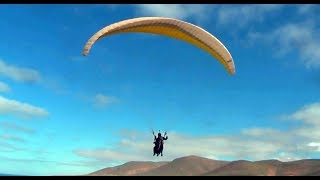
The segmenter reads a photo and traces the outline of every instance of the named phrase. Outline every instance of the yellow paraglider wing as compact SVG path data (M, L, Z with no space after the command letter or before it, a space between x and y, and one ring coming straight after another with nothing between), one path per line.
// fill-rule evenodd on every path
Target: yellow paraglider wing
M102 29L92 36L88 41L85 46L83 51L83 55L86 56L94 43L98 40L106 36L114 34L132 32L139 32L157 34L166 36L182 40L190 43L206 51L216 58L220 62L221 62L230 74L235 74L235 67L233 59L231 55L225 46L216 38L214 36L203 29L195 25L179 20L170 18L156 17L142 17L122 21L112 24Z

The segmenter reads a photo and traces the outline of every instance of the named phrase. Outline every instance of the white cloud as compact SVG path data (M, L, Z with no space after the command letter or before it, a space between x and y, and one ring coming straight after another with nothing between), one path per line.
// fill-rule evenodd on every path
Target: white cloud
M277 160L286 162L289 161L294 161L304 159L308 159L308 157L304 157L298 156L296 154L284 152L280 152L282 153L279 153L279 155L271 159L277 159Z
M258 4L254 5L227 5L221 6L218 10L218 23L221 25L230 25L239 27L243 27L253 22L261 22L265 20L266 15L269 15L280 10L283 6L284 5L274 4Z
M80 156L93 158L99 161L103 161L122 162L127 161L138 160L144 158L142 154L131 154L131 152L123 152L115 151L107 149L96 149L92 150L78 150L74 151L74 153Z
M293 14L299 16L306 17L308 21L301 23L289 23L285 24L281 23L279 27L271 28L273 29L269 32L248 33L253 37L259 37L257 40L265 39L266 41L270 42L274 50L273 54L280 57L290 52L296 52L299 54L302 61L307 68L315 68L320 67L320 40L319 31L315 24L317 17L313 12L317 12L319 5L299 5L293 6L281 4L264 4L242 5L208 5L200 4L196 5L174 4L142 4L138 5L134 5L138 13L145 16L158 16L171 17L180 19L184 19L209 20L220 25L229 27L229 34L233 30L237 31L241 28L248 27L252 24L264 22L268 18L276 18L277 14L286 8L293 7ZM207 15L211 13L211 17Z
M146 16L157 16L174 18L181 19L193 18L197 20L201 20L205 18L206 18L208 11L213 10L211 9L215 6L212 5L198 4L187 5L189 4L138 4L140 5L135 5L137 8L139 14Z
M20 148L8 143L0 141L0 152L2 151L9 152L23 150L25 149L21 148Z
M308 145L308 146L315 147L318 149L316 150L320 152L320 142L310 142Z
M56 161L41 159L28 159L16 158L0 157L0 159L8 161L13 161L26 163L30 163L34 162L39 163L50 163L50 164L52 163L56 165L73 166L89 166L86 163L88 162L64 162ZM90 162L87 163L90 164Z
M0 122L0 127L4 129L5 130L12 130L20 132L29 133L30 133L30 134L35 132L36 131L30 128L20 126L13 123L7 122L2 122L1 124Z
M0 139L5 140L13 141L20 142L25 142L25 139L24 139L20 137L15 136L7 134L2 134L1 136L0 134Z
M249 129L244 129L240 132L244 135L245 135L251 139L253 139L265 142L265 141L270 142L275 142L284 145L290 145L286 148L290 148L290 150L294 150L298 147L294 146L289 146L295 143L295 139L296 135L293 132L289 131L283 131L271 128L247 128Z
M282 130L270 128L255 128L245 129L235 136L220 135L196 136L171 132L168 133L169 137L168 141L165 141L164 157L158 158L153 157L152 150L153 145L152 142L153 138L150 134L134 131L125 130L120 132L121 140L111 148L85 149L79 149L73 152L82 157L92 158L96 160L112 162L113 161L121 162L132 161L143 161L172 160L178 157L192 155L196 155L209 158L214 157L223 159L225 157L236 160L241 159L253 160L274 159L278 159L284 161L289 161L307 158L310 158L310 153L315 153L320 151L320 133L318 133L320 128L320 105L316 103L306 106L290 115L287 115L290 121L294 121L298 120L302 122L302 125L288 130Z
M0 114L11 114L18 115L22 117L40 117L47 116L48 114L48 113L45 109L38 107L33 106L29 104L21 102L14 100L8 99L2 96L0 96Z
M96 106L99 107L104 107L112 103L113 103L117 102L117 98L109 96L108 96L101 94L96 94L94 97L93 101Z
M246 129L242 130L242 132L243 134L255 137L260 137L266 135L274 135L280 133L280 132L274 129L270 128L263 128L265 129L257 128L249 128L251 129Z
M42 82L41 80L41 85L42 85L47 88L51 90L55 93L61 95L67 95L72 94L71 92L66 89L64 85L62 85L62 83L58 79L51 77L45 77L45 79L43 78Z
M287 117L293 120L299 121L303 123L303 126L298 129L295 130L295 133L301 137L307 138L310 142L316 143L320 143L320 130L319 132L320 126L320 103L314 103L305 106L298 111Z
M293 122L300 122L299 126L295 126L295 127L286 131L282 131L274 129L268 128L262 129L256 128L250 129L243 131L243 133L256 137L262 140L266 140L268 139L274 142L277 142L286 145L286 150L289 150L285 154L293 154L296 152L306 153L306 154L319 151L320 137L320 103L312 103L302 107L302 108L291 114L281 116L284 121L288 123ZM295 156L300 157L296 153Z
M290 116L289 117L295 120L299 120L302 121L307 124L314 126L320 127L320 103L314 103L307 105L302 108L298 111L294 113Z
M4 82L0 82L0 93L3 92L7 92L11 91L10 87L5 83Z
M209 158L214 157L230 157L236 159L244 159L248 158L257 159L263 159L268 158L268 155L275 153L282 148L282 144L277 143L257 140L225 136L210 136L204 137L198 136L198 137L173 133L169 133L169 139L165 143L164 157L160 160L172 160L182 156L197 155ZM156 160L152 155L152 138L149 134L139 133L139 136L131 136L128 132L127 136L123 133L122 140L112 149L103 149L105 148L90 150L78 150L74 152L80 156L109 161L120 161L122 162L140 160ZM149 138L142 138L144 137L151 137Z
M10 78L14 80L21 81L25 81L34 82L40 80L40 75L38 71L28 68L18 67L11 65L5 63L4 61L0 60L0 75Z
M93 150L85 149L75 151L76 154L80 156L97 159L98 160L124 162L129 161L172 160L181 156L196 155L209 158L214 157L230 157L236 159L245 159L249 158L256 159L264 159L268 157L268 155L276 153L277 151L281 149L281 145L276 143L256 140L248 140L234 137L222 136L221 137L217 136L197 137L173 133L169 133L169 139L165 143L164 156L160 159L153 157L152 149L153 145L152 143L153 137L148 134L141 133L140 137L134 138L123 136L121 142L111 149L102 148ZM149 138L141 138L143 137L151 137Z
M258 43L259 42L266 42L273 46L273 50L277 56L283 56L291 52L298 53L302 61L307 68L320 68L320 41L319 30L317 26L313 20L309 20L301 23L290 23L282 25L270 32L266 32L262 33L258 32L250 32L248 35L249 39L253 40Z
M318 8L319 8L319 5L313 4L299 4L298 6L297 4L298 12L298 13L302 14L302 15L311 13Z
M54 175L54 176L59 175L81 175L85 174L90 173L96 170L98 166L106 167L106 163L103 163L95 161L59 161L51 160L47 158L34 158L30 157L24 158L19 158L7 156L0 156L0 162L6 162L6 164L16 167L17 171L10 174L21 174L22 172L26 172L25 176L26 175L38 175L43 176L43 175L47 176ZM26 164L33 164L33 165L37 164L36 171L30 170L30 166L26 166ZM4 144L4 146L8 151L12 149L8 144ZM0 151L1 149L1 143L0 141ZM6 168L6 166L2 166L2 168ZM12 172L12 168L8 170Z

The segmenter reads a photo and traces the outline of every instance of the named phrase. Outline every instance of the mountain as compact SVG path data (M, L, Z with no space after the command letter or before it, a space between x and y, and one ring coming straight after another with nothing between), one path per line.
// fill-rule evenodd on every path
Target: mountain
M188 157L184 157L176 159L169 163L164 164L164 165L154 169L153 170L142 173L135 175L156 176L189 176L202 174L204 173L223 166L229 162L222 161L218 161L200 157L196 156L186 156Z
M286 176L301 176L299 175L306 176L319 176L320 174L320 160L314 159L308 159L304 160L300 160L292 162L286 162L282 163L278 169L278 171L277 175Z
M222 161L205 158L197 156L188 156L179 158L169 162L139 162L135 161L126 163L118 166L105 168L86 175L91 176L240 176L302 176L320 176L320 160L314 159L309 159L287 162L283 162L276 160L250 161L243 160L233 161Z
M250 161L241 160L237 161L233 161L222 167L206 173L202 175L211 176L261 176L275 176L277 173L277 166L282 163L279 161L274 160L262 161L252 162Z
M152 170L168 163L169 162L140 162L132 161L134 162L129 162L122 165L113 167L105 168L95 172L88 174L91 176L127 176L134 175L139 173L143 173Z

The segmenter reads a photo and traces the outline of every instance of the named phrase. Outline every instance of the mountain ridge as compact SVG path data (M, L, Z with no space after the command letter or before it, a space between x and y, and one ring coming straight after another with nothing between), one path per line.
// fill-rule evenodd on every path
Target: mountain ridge
M274 159L270 159L255 161L241 160L229 161L217 160L193 155L177 158L171 161L163 161L159 162L147 161L131 161L118 166L104 168L85 175L90 176L236 176L302 176L320 176L320 159L305 159L294 161L284 162Z

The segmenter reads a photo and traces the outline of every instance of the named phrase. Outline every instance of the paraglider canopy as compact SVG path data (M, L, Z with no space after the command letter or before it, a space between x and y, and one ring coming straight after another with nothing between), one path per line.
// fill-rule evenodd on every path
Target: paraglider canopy
M115 23L105 27L93 35L87 42L84 47L83 51L83 55L86 56L94 43L98 40L106 36L114 34L133 32L137 32L150 33L162 35L174 38L179 39L192 44L208 52L220 62L226 69L230 74L235 74L235 67L233 59L231 55L225 46L215 37L211 34L205 30L193 24L176 19L171 18L157 17L140 17L126 20Z

